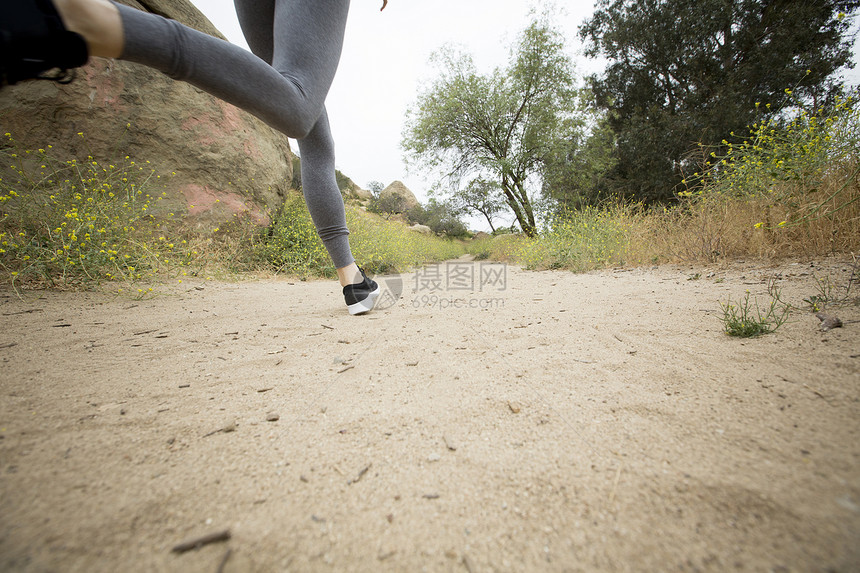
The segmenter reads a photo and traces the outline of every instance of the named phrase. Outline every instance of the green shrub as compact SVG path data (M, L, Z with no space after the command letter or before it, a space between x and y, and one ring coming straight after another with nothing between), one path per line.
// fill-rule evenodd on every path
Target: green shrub
M265 242L261 247L266 259L275 271L288 273L303 277L312 276L334 276L335 270L321 241L318 236L303 198L300 194L291 194L287 199L275 218Z
M411 231L401 223L386 220L367 213L356 207L347 206L346 211L352 253L358 263L371 274L397 272L404 272L427 262L443 260L459 256L465 251L460 243ZM335 270L322 243L317 234L303 199L300 195L291 195L276 217L263 250L267 259L275 270L303 276L335 276Z
M720 319L723 324L725 332L730 336L745 338L754 337L769 333L774 332L787 321L791 309L790 305L781 301L779 289L772 282L768 287L770 298L769 304L762 309L758 304L758 300L750 301L750 292L746 293L743 300L733 304L730 298L726 303L720 303L723 315Z
M156 181L151 168L139 165L128 156L117 162L105 162L89 157L84 161L55 158L51 147L35 150L19 150L11 134L6 133L6 145L0 155L3 176L0 182L0 279L15 285L42 283L66 287L95 285L105 280L135 281L164 272L185 272L197 253L187 240L173 237L162 224L174 220L174 213L166 213L162 219L153 214L166 194L153 191Z
M582 209L564 212L556 216L547 229L543 230L538 237L530 238L521 235L505 234L473 241L467 249L476 257L510 261L529 269L563 268L578 272L623 263L629 242L630 228L633 215L631 210L621 207L604 208L586 207Z

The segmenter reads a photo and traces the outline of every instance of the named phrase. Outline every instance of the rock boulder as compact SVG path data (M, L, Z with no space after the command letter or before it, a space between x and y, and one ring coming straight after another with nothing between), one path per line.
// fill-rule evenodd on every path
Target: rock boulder
M414 207L418 206L419 202L413 193L400 181L395 181L380 192L380 203L384 205L387 212L394 213L405 213Z
M409 230L423 234L429 235L433 233L432 229L428 226L416 223L409 227Z
M147 161L160 177L155 191L168 193L164 208L179 213L187 213L189 221L202 227L220 225L241 212L261 224L268 223L268 215L282 204L292 178L292 155L287 137L250 115L187 84L175 81L156 71L141 65L92 57L88 64L77 71L77 79L66 86L44 81L26 82L0 90L0 130L12 133L18 145L26 149L51 148L56 157L85 159L89 154L101 161L117 161L129 155L139 166ZM209 21L187 0L122 0L125 4L175 19L206 33L223 38Z
M356 203L363 204L372 199L372 194L367 190L362 189L361 187L348 177L339 171L337 173L338 183L342 194L345 200Z

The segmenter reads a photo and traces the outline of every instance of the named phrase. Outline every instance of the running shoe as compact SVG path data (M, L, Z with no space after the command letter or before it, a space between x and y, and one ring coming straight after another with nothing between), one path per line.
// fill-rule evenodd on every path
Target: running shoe
M0 86L30 79L46 79L67 83L73 79L73 73L68 70L84 65L88 59L88 49L83 37L66 29L51 0L2 0L3 7L0 11Z
M351 315L355 315L365 313L372 309L378 296L380 295L381 290L378 284L373 280L368 278L363 270L359 268L362 276L362 282L343 287L343 293L348 310Z

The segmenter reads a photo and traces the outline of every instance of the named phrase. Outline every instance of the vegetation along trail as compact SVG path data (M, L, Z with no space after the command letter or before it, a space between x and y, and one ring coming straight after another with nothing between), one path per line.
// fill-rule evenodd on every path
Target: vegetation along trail
M389 295L377 311L363 317L347 316L330 281L184 282L165 294L139 301L95 292L2 293L0 452L0 571L430 571L817 570L850 571L860 568L860 447L860 306L847 304L836 311L844 326L823 332L813 312L798 310L772 335L748 339L731 338L723 332L721 301L768 297L768 282L779 284L782 300L796 306L815 293L821 275L846 285L853 267L843 259L781 263L772 269L740 263L709 267L667 266L589 272L525 271L496 263L457 261L487 280L430 290L435 277L451 278L446 264L381 280ZM178 546L213 534L195 549Z
M506 63L484 70L466 49L442 45L431 58L436 74L421 80L410 103L395 104L396 80L414 66L394 65L387 81L376 68L422 42L391 42L397 29L439 31L419 16L431 3L392 2L383 29L353 27L380 41L382 58L357 58L374 69L342 84L354 110L375 123L337 146L386 179L361 185L339 170L333 174L344 199L352 254L385 288L375 310L357 318L344 311L336 273L304 200L315 170L291 152L286 136L189 86L129 63L93 60L71 84L35 82L2 87L0 114L0 572L95 572L452 571L456 572L607 571L860 571L860 105L860 89L843 81L852 65L859 0L801 2L600 0L578 30L579 46L551 8L534 11L513 39ZM400 124L402 158L428 180L426 205L377 159L387 156L383 118L361 102L367 77L383 89L385 113ZM127 2L216 34L188 1ZM573 52L606 61L603 71L583 78L574 70ZM475 233L460 218L469 215L493 233ZM509 33L485 25L470 28L469 35ZM433 3L438 14L465 13Z

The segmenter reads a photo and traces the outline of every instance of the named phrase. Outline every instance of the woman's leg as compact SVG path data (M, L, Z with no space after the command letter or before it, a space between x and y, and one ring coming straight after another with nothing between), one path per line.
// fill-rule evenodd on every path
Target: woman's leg
M302 172L302 188L306 203L319 235L337 269L345 269L354 265L354 261L350 248L343 201L335 176L335 166L334 143L330 130L327 114L324 110L317 123L306 138L298 140ZM341 284L350 284L361 280L356 267L353 276L345 277L349 281Z
M348 10L348 1L322 2L311 0L235 0L236 9L246 40L254 53L284 75L293 78L302 85L313 86L307 90L323 103L338 63L342 47L343 29L319 22L331 19L329 14L325 17L320 11L328 13L335 3ZM305 201L318 232L336 268L342 285L353 284L362 280L350 250L342 196L336 182L334 144L325 110L322 106L318 119L306 137L298 139L302 170L302 184Z
M247 51L162 17L117 4L111 6L121 21L121 58L150 66L176 79L188 82L257 116L268 124L291 137L302 138L310 132L322 112L324 101L337 67L349 5L349 0L279 0L274 21L287 20L279 14L292 10L290 24L281 35L289 34L291 38L300 37L307 39L295 55L281 59L276 57L273 67ZM88 11L101 9L111 15L102 0L64 0L56 6L69 29L83 35L95 55L106 30L95 25L96 20L86 18ZM116 50L115 39L105 50Z
M82 34L94 55L111 55L121 51L121 58L153 67L176 79L186 81L257 116L273 127L298 140L303 164L303 185L306 201L318 231L338 271L341 284L350 284L362 280L349 249L342 198L335 179L333 142L324 110L324 102L338 65L350 0L235 0L237 12L249 45L256 55L165 18L101 0L57 0L57 7L69 28ZM117 16L121 34L117 40Z
M66 28L83 36L87 44L91 56L118 58L122 52L123 44L123 32L122 23L119 12L115 5L107 0L54 0L54 4L63 21Z

